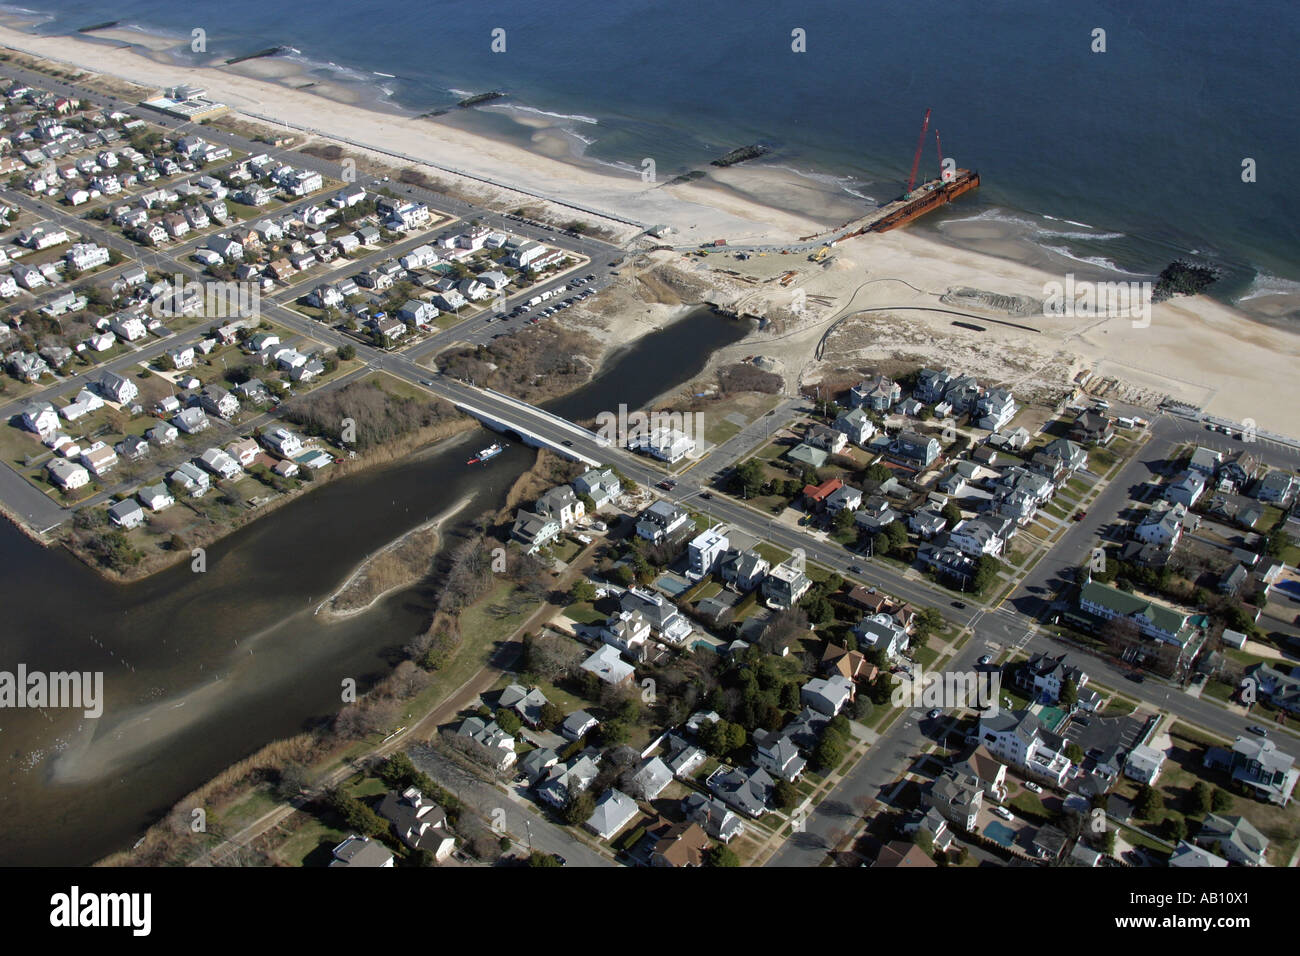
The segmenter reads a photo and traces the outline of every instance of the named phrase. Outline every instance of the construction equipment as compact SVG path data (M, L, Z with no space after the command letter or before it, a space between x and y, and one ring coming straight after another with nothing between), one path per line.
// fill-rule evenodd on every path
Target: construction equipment
M831 247L829 244L825 244L814 252L808 256L808 260L815 263L820 263L831 253Z
M924 116L922 129L918 138L918 144L914 156L914 160L909 177L907 188L904 198L910 199L915 183L925 136L929 123L932 110L927 108Z

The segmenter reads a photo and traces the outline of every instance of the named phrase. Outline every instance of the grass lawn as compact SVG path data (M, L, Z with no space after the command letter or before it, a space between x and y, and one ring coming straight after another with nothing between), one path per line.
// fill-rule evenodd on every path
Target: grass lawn
M324 858L328 857L330 849L338 845L348 836L348 832L331 827L312 816L307 816L304 825L298 827L292 835L272 851L273 855L286 864L293 866L302 866L321 861L321 865L325 865Z
M591 602L576 602L566 608L563 613L572 620L578 623L593 625L606 622L607 616L595 610Z

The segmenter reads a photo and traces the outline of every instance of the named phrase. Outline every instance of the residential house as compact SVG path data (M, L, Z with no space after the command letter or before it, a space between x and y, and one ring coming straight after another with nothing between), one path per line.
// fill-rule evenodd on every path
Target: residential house
M769 809L769 802L775 787L775 780L762 768L749 768L741 769L722 766L708 778L707 786L714 795L739 812L752 818L758 818Z
M140 526L145 520L145 515L138 501L134 499L125 499L112 505L108 510L108 515L112 523L126 530Z
M889 446L888 454L894 459L918 470L928 467L938 458L941 450L939 442L934 437L926 437L912 431L904 430L897 435Z
M585 821L584 826L602 840L610 840L638 815L640 811L635 800L618 789L612 788L604 793L596 803L595 809L589 818Z
M1163 497L1168 501L1186 506L1189 509L1195 505L1206 489L1206 480L1199 472L1188 470L1183 472L1171 483L1166 487Z
M1206 765L1223 769L1229 773L1234 781L1253 791L1258 798L1284 807L1288 805L1300 772L1294 766L1294 758L1278 750L1275 741L1255 736L1238 736L1230 751L1215 747L1208 750L1204 759Z
M651 852L650 863L651 867L697 867L705 865L709 844L707 832L696 822L670 823L665 821L653 831L657 839Z
M616 686L628 683L634 677L634 667L621 660L618 648L605 643L580 665L582 670L594 674L604 683Z
M430 852L437 861L445 860L455 849L455 840L450 831L445 811L423 795L417 787L407 787L400 795L391 791L386 794L378 809L379 815L390 822L397 837L410 849Z
M804 572L802 563L791 560L774 567L764 579L761 586L762 596L769 606L779 609L787 609L793 607L811 586L811 581Z
M692 580L698 580L711 574L729 548L729 540L727 534L727 526L719 524L697 535L688 545L688 554L687 577Z
M1228 816L1210 813L1205 818L1194 841L1203 848L1215 850L1230 862L1248 866L1265 866L1269 840L1244 816Z
M573 481L572 486L577 493L591 498L595 508L600 508L612 502L622 491L621 483L611 468L601 468L588 471Z
M833 427L846 435L849 441L863 447L877 431L874 424L862 408L855 408L837 416Z
M636 532L639 537L654 544L658 544L673 537L682 531L691 521L689 513L678 505L664 500L657 500L640 514L636 526Z
M863 380L860 384L851 388L849 398L851 408L865 407L878 412L888 412L901 397L901 388L896 382L884 375L877 375Z
M510 684L502 691L498 699L497 707L512 710L527 725L536 729L541 726L542 710L549 702L540 689L535 687L530 689L518 684Z
M909 647L910 641L906 628L898 623L891 614L881 612L865 617L854 627L853 632L860 648L864 651L868 649L881 651L889 660L896 660Z
M390 868L394 866L394 855L380 842L372 840L369 836L363 837L352 835L333 849L329 867L365 867Z
M802 686L800 694L801 703L827 716L835 716L848 703L853 699L855 692L853 681L837 674L827 678L812 678Z
M515 739L494 721L486 721L474 715L463 721L455 731L458 736L469 738L480 745L491 763L499 770L507 770L516 762Z

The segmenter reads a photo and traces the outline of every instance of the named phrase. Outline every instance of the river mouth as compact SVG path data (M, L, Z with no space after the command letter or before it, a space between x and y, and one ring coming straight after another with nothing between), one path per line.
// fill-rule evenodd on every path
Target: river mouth
M462 500L469 501L446 528L450 540L459 522L500 507L511 484L533 461L534 451L513 443L486 468L466 468L463 447L487 444L488 432L472 432L391 464L328 483L241 529L209 549L207 571L198 575L182 564L133 585L111 585L64 551L37 546L6 522L0 529L0 559L7 571L0 588L7 614L0 669L104 671L104 715L95 721L72 711L0 710L0 744L6 757L0 775L0 865L81 865L128 846L181 797L261 746L326 721L339 708L341 682L352 677L363 690L388 674L402 646L426 625L434 597L422 584L392 591L363 613L326 623L312 613L366 557ZM743 339L749 326L698 309L615 353L591 382L547 407L578 421L624 404L635 410L700 373L715 350Z

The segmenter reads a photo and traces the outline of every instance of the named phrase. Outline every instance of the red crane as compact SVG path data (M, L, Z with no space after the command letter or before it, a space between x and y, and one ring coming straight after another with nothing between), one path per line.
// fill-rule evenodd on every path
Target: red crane
M921 131L919 136L913 164L909 178L907 190L907 194L911 194L914 186L925 135L929 124L931 113L931 109L927 108L925 114Z

